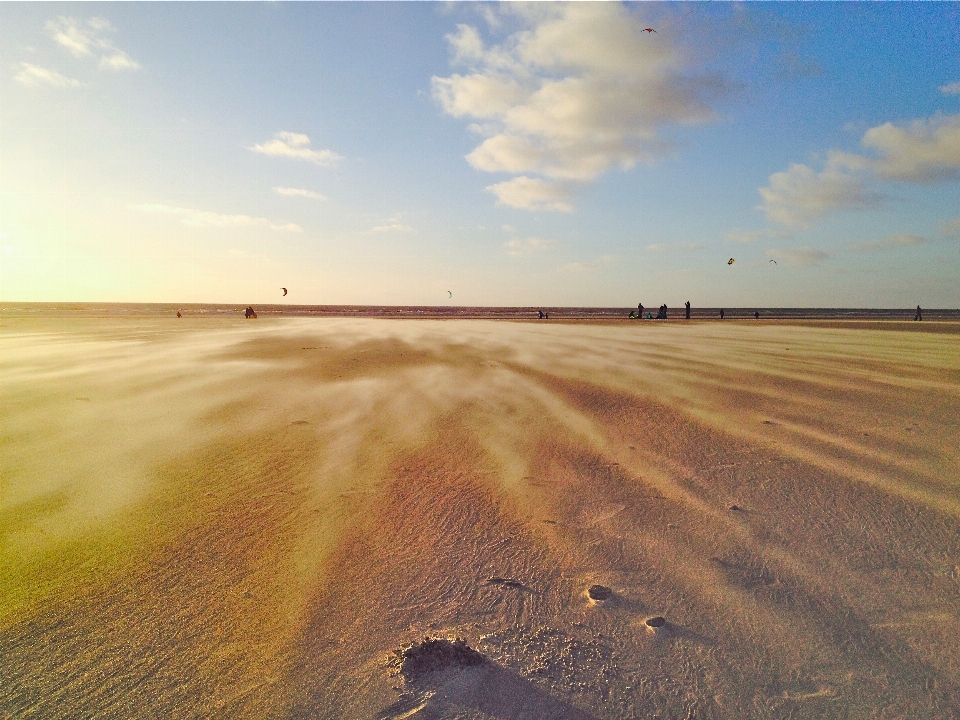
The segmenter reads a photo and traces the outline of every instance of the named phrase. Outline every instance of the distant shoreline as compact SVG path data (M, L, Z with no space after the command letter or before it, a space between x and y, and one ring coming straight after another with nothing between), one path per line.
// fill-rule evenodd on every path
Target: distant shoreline
M628 317L635 307L616 308L606 307L509 307L346 305L311 305L253 304L259 317L339 317L537 320L539 309L550 315L549 320L619 320L635 322ZM95 317L166 316L181 311L185 317L242 317L245 305L225 303L209 304L70 302L37 303L27 302L0 302L0 318L25 317ZM914 308L796 308L724 307L725 320L754 320L754 312L760 312L760 320L824 320L913 321ZM923 308L923 320L960 321L960 309ZM691 320L719 320L720 308L704 308L692 307ZM669 309L668 321L684 320L684 307ZM652 308L644 308L645 315Z

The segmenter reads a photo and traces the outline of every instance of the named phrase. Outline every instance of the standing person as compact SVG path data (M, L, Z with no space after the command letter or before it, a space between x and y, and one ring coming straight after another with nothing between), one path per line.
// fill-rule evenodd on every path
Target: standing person
M759 312L757 311L755 311L754 316L755 314L755 319L759 319Z
M642 317L643 312L644 308L642 304L643 303L638 303L637 317Z
M720 311L720 318L721 320L724 319L724 309L721 308Z
M916 309L916 314L914 320L917 321L922 321L922 311L920 306L918 305Z
M685 317L686 319L690 319L691 315L690 314L691 303L688 301L686 301L685 306Z

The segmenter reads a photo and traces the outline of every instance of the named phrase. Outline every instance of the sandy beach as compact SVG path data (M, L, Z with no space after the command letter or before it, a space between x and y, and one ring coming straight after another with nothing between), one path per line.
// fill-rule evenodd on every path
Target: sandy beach
M0 717L15 718L646 719L960 719L960 324L947 322L518 322L474 320L99 318L7 318L0 329L0 433ZM395 652L425 638L462 638L484 661L403 674ZM606 599L590 599L588 587L609 588Z

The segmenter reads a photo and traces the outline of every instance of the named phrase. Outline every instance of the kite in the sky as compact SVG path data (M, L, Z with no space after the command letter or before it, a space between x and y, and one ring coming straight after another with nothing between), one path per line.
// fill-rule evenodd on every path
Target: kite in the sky
M452 298L452 291L448 291L448 294L449 298Z
M658 29L662 30L665 29L678 22L688 15L696 11L697 7L693 7L695 8L685 13L671 22ZM643 32L651 33L655 33L658 31L651 27L643 28Z
M771 263L776 264L778 263L774 260L772 259L770 260L769 260L768 264Z
M287 288L283 287L281 288L283 291L283 296L285 296L289 293L288 292Z
M734 264L735 260L734 258L730 258L728 261L728 265L730 265Z

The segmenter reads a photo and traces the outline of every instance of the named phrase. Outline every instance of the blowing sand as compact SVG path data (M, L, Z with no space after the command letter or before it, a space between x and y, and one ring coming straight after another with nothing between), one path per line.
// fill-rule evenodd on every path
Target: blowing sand
M235 321L128 319L4 320L0 341L0 461L0 717L147 718L677 718L959 718L960 709L960 325L928 323L760 323L579 324L353 319ZM396 667L399 650L425 638L463 638L435 657L484 657L405 675Z

